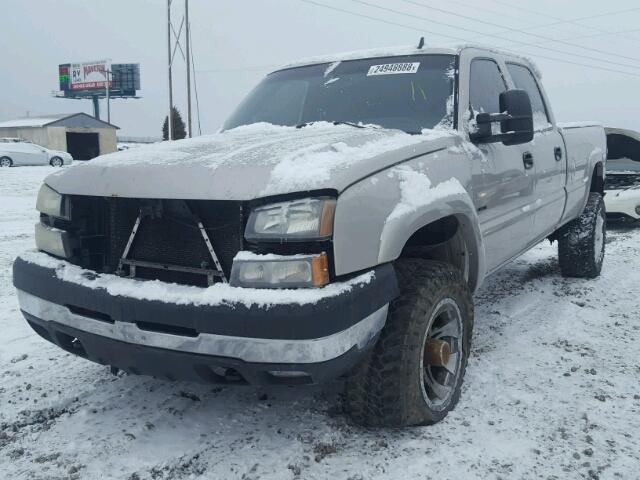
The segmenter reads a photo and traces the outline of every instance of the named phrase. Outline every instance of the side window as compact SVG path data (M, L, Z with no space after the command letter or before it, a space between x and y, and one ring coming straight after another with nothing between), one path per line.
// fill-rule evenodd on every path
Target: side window
M534 127L537 129L545 128L550 125L548 114L544 101L537 82L532 72L527 67L517 64L507 64L508 69L516 88L524 90L528 93L532 104L533 117L534 121Z
M495 61L487 59L478 59L472 61L471 65L470 80L470 103L474 113L500 113L499 102L499 95L508 89L497 63Z

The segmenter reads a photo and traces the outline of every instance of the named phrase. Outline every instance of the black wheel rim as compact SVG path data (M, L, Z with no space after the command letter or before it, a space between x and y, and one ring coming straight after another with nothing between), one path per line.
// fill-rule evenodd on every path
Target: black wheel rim
M452 299L446 298L439 302L432 314L423 342L421 360L421 382L423 398L429 407L434 410L442 410L447 407L454 395L460 377L463 354L462 344L463 332L462 315L456 302Z

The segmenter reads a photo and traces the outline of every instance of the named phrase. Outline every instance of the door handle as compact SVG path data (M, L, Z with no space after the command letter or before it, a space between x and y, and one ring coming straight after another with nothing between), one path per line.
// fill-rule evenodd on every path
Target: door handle
M561 147L556 147L554 148L554 152L555 160L557 161L561 161L563 157L563 152Z
M525 152L524 154L523 152L523 161L525 169L529 169L533 168L534 164L534 159L533 154L529 152Z

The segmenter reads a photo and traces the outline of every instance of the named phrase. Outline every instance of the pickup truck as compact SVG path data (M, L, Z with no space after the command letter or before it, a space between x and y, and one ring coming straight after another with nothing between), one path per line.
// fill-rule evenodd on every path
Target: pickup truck
M604 129L596 124L557 125L535 66L527 60L507 53L469 46L457 48L410 48L352 53L294 63L269 74L243 101L217 134L114 153L48 176L37 198L36 249L26 251L15 260L13 280L23 314L36 333L67 351L117 370L172 380L266 384L312 384L346 376L344 409L359 423L367 425L425 425L440 421L458 402L469 355L474 315L472 295L490 274L546 238L558 242L559 268L563 276L590 278L598 276L603 263L606 231L603 198L606 145Z

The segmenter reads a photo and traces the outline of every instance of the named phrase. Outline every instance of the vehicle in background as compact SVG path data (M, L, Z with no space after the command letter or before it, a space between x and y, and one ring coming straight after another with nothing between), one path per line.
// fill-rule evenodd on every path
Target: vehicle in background
M607 218L611 220L634 221L640 220L640 161L634 160L627 158L607 160L607 170L605 184L605 202L607 214Z
M4 138L0 138L0 143L22 143L20 142L28 143L32 143L28 141L18 137L2 137Z
M640 219L640 132L633 130L608 127L605 130L607 138L607 167L605 185L605 202L608 220L634 222Z
M73 161L73 157L67 152L52 150L30 142L20 141L3 141L0 145L0 167L25 166L39 166L50 165L56 167L61 167L64 165L70 165Z
M473 292L495 271L548 237L558 242L559 272L566 277L594 278L600 274L604 258L606 230L603 198L606 140L602 125L591 123L557 125L536 67L522 57L483 48L423 48L359 52L300 62L271 73L245 99L218 134L111 154L45 179L36 204L41 217L35 231L36 248L15 259L13 280L24 317L39 335L70 353L128 372L175 380L264 384L306 384L324 382L347 373L345 408L357 422L368 425L421 425L439 422L457 404L470 351L473 325ZM521 340L535 350L536 338Z

